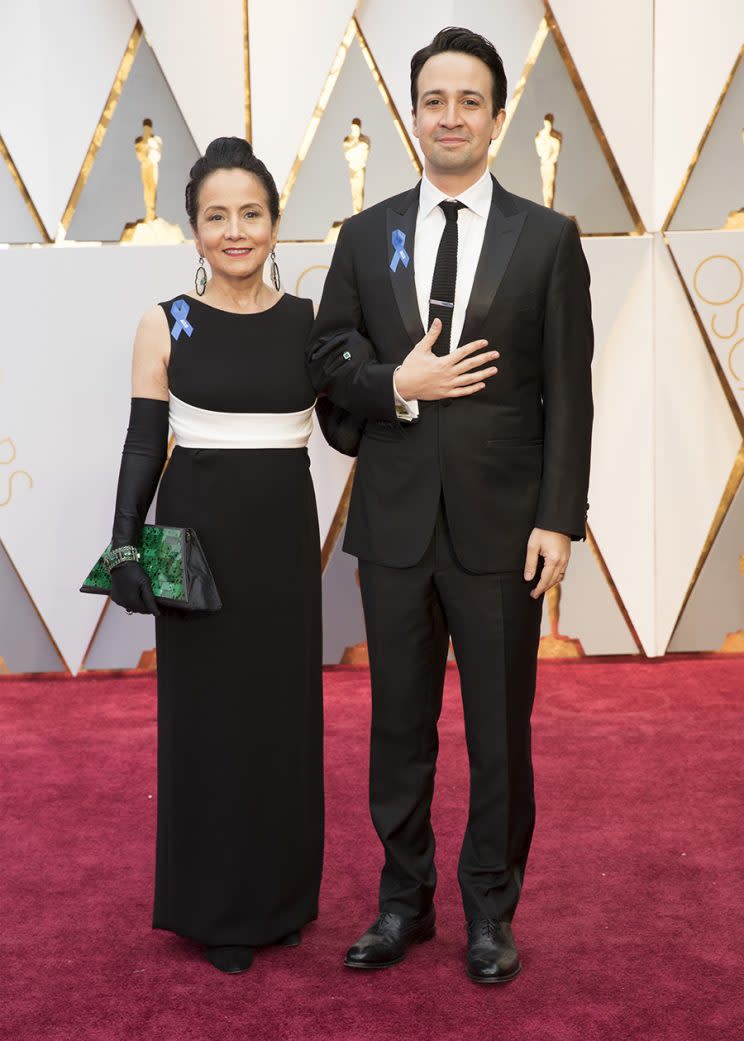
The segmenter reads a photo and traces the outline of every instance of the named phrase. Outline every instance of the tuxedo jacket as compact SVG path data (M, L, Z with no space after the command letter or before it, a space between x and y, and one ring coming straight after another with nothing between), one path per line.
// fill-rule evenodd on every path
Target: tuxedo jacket
M475 573L522 570L532 527L565 533L575 540L585 537L592 417L591 364L593 344L588 268L574 221L507 191L494 179L491 207L459 344L483 338L500 353L498 372L474 395L439 401L419 401L419 420L408 423L397 420L392 374L424 334L417 298L413 258L419 186L358 214L343 223L308 346L308 361L315 388L366 423L361 441L343 549L365 560L396 567L410 567L421 559L429 543L442 496L456 556L463 567ZM403 232L405 256L395 259L394 232Z

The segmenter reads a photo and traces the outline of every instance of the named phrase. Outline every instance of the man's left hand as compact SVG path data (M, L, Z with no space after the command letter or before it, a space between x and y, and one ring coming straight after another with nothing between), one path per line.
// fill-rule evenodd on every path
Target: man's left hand
M537 599L549 589L559 583L564 577L570 557L571 549L570 537L561 533L534 528L528 541L524 575L525 581L532 581L536 574L539 556L544 558L544 564L540 580L530 595L533 599Z

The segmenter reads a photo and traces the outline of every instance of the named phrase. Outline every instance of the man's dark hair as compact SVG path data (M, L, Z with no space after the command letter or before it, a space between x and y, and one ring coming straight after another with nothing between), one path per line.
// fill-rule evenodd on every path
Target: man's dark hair
M205 155L199 158L191 168L190 177L185 193L185 206L192 228L196 228L198 209L199 191L202 183L207 176L218 169L242 169L256 176L262 183L266 193L272 225L279 219L279 196L274 179L262 161L254 155L251 144L244 139L236 137L215 138L208 146Z
M492 98L494 115L506 105L507 83L502 60L492 43L483 36L464 28L456 27L447 27L437 33L430 44L416 52L411 59L411 96L413 111L417 109L418 93L418 76L425 62L434 55L452 51L466 53L481 60L490 69L492 76Z

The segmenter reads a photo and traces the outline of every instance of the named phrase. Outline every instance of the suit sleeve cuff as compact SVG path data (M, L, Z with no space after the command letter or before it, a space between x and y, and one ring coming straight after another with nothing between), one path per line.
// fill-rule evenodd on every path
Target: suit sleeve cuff
M393 374L393 386L395 401L396 418L403 422L411 422L419 417L419 406L418 401L414 399L407 401L401 397L398 392L395 380L395 375L401 366L397 366Z

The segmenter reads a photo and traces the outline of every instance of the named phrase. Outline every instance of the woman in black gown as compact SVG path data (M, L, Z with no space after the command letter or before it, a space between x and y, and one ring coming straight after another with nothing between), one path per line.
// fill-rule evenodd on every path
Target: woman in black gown
M213 275L208 282L200 259L195 291L158 305L144 316L135 341L132 412L119 481L113 547L136 545L165 457L169 422L177 442L159 487L156 523L196 529L224 606L214 614L161 609L156 623L158 674L158 820L154 925L202 942L214 966L233 973L248 969L257 946L299 944L301 927L316 917L323 848L322 716L319 534L307 449L315 397L304 364L304 345L313 317L312 304L264 284L263 266L275 246L279 208L275 182L244 140L224 137L213 142L192 170L185 200L200 257L208 260ZM112 570L112 598L128 610L158 612L146 574L136 561L126 560Z

